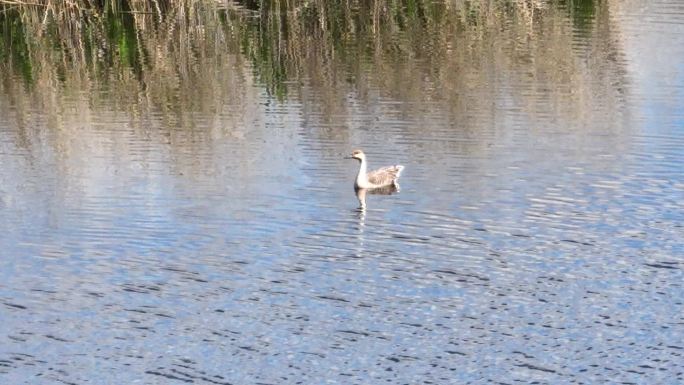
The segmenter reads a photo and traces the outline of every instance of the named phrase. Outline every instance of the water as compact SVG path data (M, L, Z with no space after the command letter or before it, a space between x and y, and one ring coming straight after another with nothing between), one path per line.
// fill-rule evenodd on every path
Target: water
M529 24L505 15L490 22L505 27L484 35L481 28L442 31L447 43L415 48L416 57L389 53L369 58L363 55L364 45L345 47L350 62L300 46L309 55L280 83L272 83L265 70L229 48L208 70L182 75L142 90L125 75L108 86L67 74L66 85L56 86L38 75L30 88L17 72L4 72L0 106L0 247L0 378L2 383L378 384L581 383L675 384L684 382L683 256L684 162L684 9L678 2L634 2L604 2L584 10L547 4ZM360 212L352 186L357 162L341 158L361 146L372 165L404 164L399 194L368 196L368 210ZM391 37L401 53L415 39L410 32Z

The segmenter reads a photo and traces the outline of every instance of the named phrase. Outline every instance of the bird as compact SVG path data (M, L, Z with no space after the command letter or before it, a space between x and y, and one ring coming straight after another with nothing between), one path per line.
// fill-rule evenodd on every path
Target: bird
M355 189L376 189L391 186L398 187L398 179L405 166L400 165L396 165L384 167L368 172L367 171L367 167L366 156L362 150L358 149L352 151L350 159L356 159L360 161L359 170L354 184Z

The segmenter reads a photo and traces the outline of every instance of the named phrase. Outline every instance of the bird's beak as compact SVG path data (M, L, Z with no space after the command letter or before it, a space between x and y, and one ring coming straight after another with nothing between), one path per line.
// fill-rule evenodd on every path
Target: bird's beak
M344 159L355 159L351 156L346 156L344 157L342 158Z

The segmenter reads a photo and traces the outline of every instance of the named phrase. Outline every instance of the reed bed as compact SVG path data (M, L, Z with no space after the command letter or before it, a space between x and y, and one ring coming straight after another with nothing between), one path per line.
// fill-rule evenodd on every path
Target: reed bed
M177 66L181 75L193 71L186 66L196 56L218 56L226 47L216 46L224 43L246 55L254 65L263 81L276 94L284 92L282 85L292 71L301 70L309 47L314 46L319 53L331 58L348 53L346 47L364 47L363 53L371 57L384 54L421 56L427 51L437 52L455 30L476 26L495 25L497 19L508 19L513 12L525 25L531 24L536 13L547 5L537 1L461 1L445 2L423 1L257 1L238 3L201 0L141 1L34 0L30 1L0 0L0 24L3 30L2 54L5 62L13 63L31 81L39 67L46 65L61 67L60 72L77 71L80 76L99 74L103 68L132 67L136 72L165 68L170 63L159 63L156 58L167 58ZM396 39L399 34L407 39Z
M521 76L540 76L540 82L557 83L575 82L580 89L598 78L568 79L568 74L580 73L571 40L574 27L561 22L574 12L592 13L590 18L582 13L580 20L608 17L604 6L577 6L571 1L512 0L446 1L400 0L387 1L317 0L248 1L182 0L169 1L0 0L0 73L21 79L40 104L49 104L69 93L88 94L92 104L104 99L109 106L141 114L153 107L167 112L182 110L220 110L226 101L245 97L236 88L252 79L278 100L303 93L302 80L322 96L327 109L345 108L343 100L351 87L362 96L372 87L394 98L426 98L442 100L460 110L459 88L482 88L485 93L497 92L487 88L486 78L498 71ZM598 55L610 55L617 47L599 47ZM553 34L542 43L535 36ZM585 26L590 35L595 27L591 22ZM0 86L10 93L8 81L3 81ZM558 84L543 84L544 89L558 88ZM517 44L502 46L503 41ZM228 83L236 87L216 86Z

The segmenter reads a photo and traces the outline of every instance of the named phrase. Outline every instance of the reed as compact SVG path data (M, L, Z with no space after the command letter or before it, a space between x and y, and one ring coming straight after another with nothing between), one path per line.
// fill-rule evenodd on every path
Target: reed
M545 5L534 1L494 1L490 0L442 2L411 0L382 2L378 1L254 1L241 4L201 0L107 1L68 0L0 0L0 22L3 27L3 57L11 56L26 71L50 60L37 51L53 48L54 61L68 63L77 68L89 67L95 72L98 67L119 65L138 67L145 64L144 59L160 46L177 49L182 47L169 47L179 36L191 39L174 43L194 45L194 50L211 51L213 40L199 36L210 28L220 42L236 38L242 50L254 63L265 83L274 86L273 91L279 94L278 88L288 77L287 64L299 68L302 61L301 52L313 43L330 56L346 54L345 46L364 47L363 52L371 56L384 53L421 55L425 49L434 49L455 29L486 24L506 14L515 13L528 24L536 11ZM408 41L400 41L395 38L397 33L404 33Z
M131 103L164 109L219 109L226 99L242 97L217 85L217 81L234 82L236 78L226 79L226 72L238 78L255 77L268 93L282 101L287 95L302 93L301 79L327 97L331 109L350 83L361 95L371 85L394 97L410 94L419 97L443 99L458 106L458 88L484 87L485 71L507 70L513 74L530 72L530 58L545 50L551 55L549 62L534 62L534 71L547 73L560 80L573 61L570 26L557 24L565 15L597 11L589 2L522 0L437 1L417 0L335 0L292 0L225 2L210 0L140 1L37 0L33 1L0 0L0 72L20 77L29 88L37 88L48 101L69 90L91 90L93 95L106 95L107 103L127 109ZM542 33L555 35L554 47L537 47L535 36ZM528 41L527 46L497 47L497 34L506 35L505 41ZM592 23L583 26L591 33ZM415 76L415 71L425 71L421 76Z

